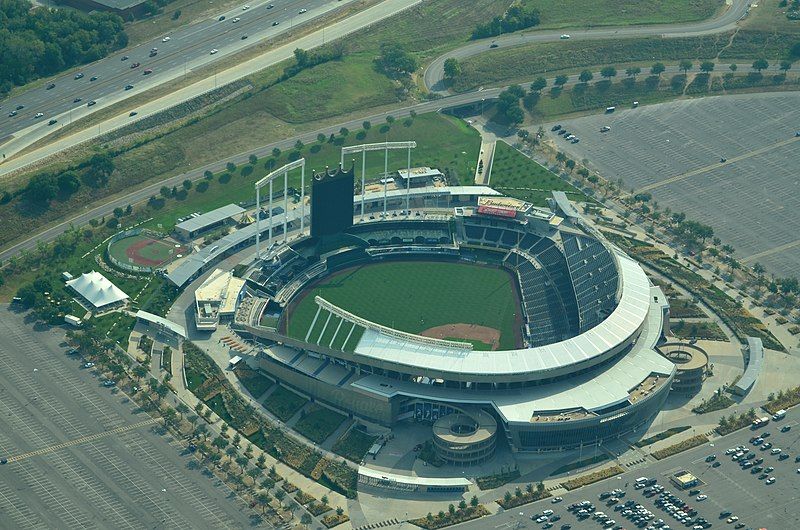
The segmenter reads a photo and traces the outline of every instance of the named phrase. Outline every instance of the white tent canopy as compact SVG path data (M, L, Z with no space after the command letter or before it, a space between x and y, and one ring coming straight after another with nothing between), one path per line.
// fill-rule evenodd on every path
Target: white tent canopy
M130 297L100 273L95 271L83 274L77 278L66 282L66 286L70 287L97 309L126 300Z

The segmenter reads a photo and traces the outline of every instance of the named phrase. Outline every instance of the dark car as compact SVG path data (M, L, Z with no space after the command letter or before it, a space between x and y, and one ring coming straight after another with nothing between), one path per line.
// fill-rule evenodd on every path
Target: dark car
M490 48L497 48L498 46L498 44L494 41L492 41L490 45Z
M125 61L129 59L129 56L126 55L121 58L121 61Z
M136 111L131 111L129 114L130 117L135 116L139 113Z
M557 131L561 129L563 127L559 124L555 125L551 128L551 131Z
M725 510L726 511L721 511L719 515L719 518L724 518L729 516L733 513L732 512Z
M92 76L90 79L90 81L95 81L100 78L97 76Z
M244 40L248 38L248 36L246 35L242 35L241 38L241 40Z
M53 125L58 122L57 121L56 119L51 119L50 121L49 119L48 125Z
M782 461L783 460L785 460L789 458L789 455L785 453L783 453L779 455L778 459Z
M4 465L8 463L8 460L5 458L1 458L0 461L0 465Z
M129 90L134 88L134 86L130 84L129 84L125 86L125 90Z
M46 89L49 90L56 87L55 83L51 83L47 85Z
M8 114L8 117L13 117L17 115L18 114L17 111L13 111Z
M94 100L92 100L87 103L87 107L90 107L96 104L96 101Z
M146 69L143 71L143 75L148 75L152 73L154 71L151 69Z
M218 21L223 21L227 18L223 15L218 18Z
M278 21L274 21L272 24L272 26L278 26L279 24L279 22Z
M791 426L789 425L784 425L781 429L780 431L783 432L787 432L791 430Z
M82 101L82 98L78 97L73 100L73 103L77 103Z

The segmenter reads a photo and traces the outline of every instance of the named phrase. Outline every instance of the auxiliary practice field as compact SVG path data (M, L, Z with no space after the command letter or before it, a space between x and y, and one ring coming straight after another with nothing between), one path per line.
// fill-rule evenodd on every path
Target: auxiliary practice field
M159 267L171 261L177 254L186 253L182 247L176 247L167 240L157 239L143 233L121 239L111 244L108 251L111 257L121 263L128 263L136 266L147 267Z
M303 339L318 310L313 298L318 295L355 315L398 330L440 338L472 342L476 349L514 349L519 343L518 333L521 311L515 281L509 272L498 268L450 262L414 262L401 261L366 265L344 270L325 278L305 291L288 313L288 335Z

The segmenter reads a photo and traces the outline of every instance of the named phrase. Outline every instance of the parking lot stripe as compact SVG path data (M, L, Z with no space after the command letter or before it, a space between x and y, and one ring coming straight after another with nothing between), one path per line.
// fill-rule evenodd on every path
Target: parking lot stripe
M800 137L792 137L792 138L763 147L729 159L725 162L722 162L709 165L681 174L642 187L637 190L638 193L649 191L710 171L735 162L744 160L776 149L798 141Z
M8 457L8 463L18 462L25 459L50 453L65 448L74 446L93 441L109 436L122 433L128 431L137 429L144 426L150 425L160 420L152 418L143 421L103 432L85 436L65 442L40 449L19 455Z

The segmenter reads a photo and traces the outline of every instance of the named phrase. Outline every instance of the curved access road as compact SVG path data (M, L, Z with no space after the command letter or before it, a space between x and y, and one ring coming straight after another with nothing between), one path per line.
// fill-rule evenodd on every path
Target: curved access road
M567 29L539 31L502 35L492 39L478 40L444 54L433 61L424 71L424 84L432 92L447 93L443 67L446 59L454 58L460 61L482 53L491 53L498 49L518 46L530 43L559 41L562 34L570 34L570 40L591 40L659 36L666 38L673 38L714 34L734 29L738 21L747 15L750 7L750 0L730 0L724 12L717 17L698 22L679 24L636 26L606 27L593 29ZM490 48L492 42L496 43L496 48Z

